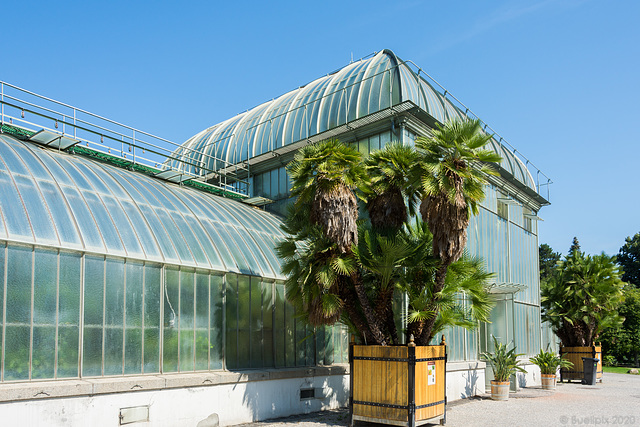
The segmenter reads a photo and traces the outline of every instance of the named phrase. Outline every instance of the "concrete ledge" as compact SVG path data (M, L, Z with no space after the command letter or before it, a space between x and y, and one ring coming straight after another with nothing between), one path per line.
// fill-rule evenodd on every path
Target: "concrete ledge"
M446 367L446 372L452 372L474 370L484 370L486 367L486 363L482 361L460 361L456 362L447 362Z
M22 383L4 384L0 385L0 402L20 400L54 398L81 395L89 395L93 393L93 385L87 381L79 380L59 380L57 381L42 381L27 383Z
M348 365L334 365L328 366L275 369L240 371L233 372L227 371L192 373L173 373L157 375L149 375L62 380L35 381L27 383L8 383L0 384L0 403L13 401L68 397L90 396L117 393L183 388L206 387L227 384L233 384L286 379L348 375L349 371Z

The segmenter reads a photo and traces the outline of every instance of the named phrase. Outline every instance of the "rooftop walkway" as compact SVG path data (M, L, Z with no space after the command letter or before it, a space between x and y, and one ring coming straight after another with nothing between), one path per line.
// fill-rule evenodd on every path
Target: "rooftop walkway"
M510 395L509 401L492 401L488 395L452 402L447 408L447 427L486 426L553 426L592 425L640 425L640 376L634 375L605 373L603 382L593 386L587 386L576 383L559 383L556 392L545 391L538 387L525 388ZM319 412L306 415L244 425L259 427L304 427L349 426L348 408L335 411ZM356 427L371 427L379 425L357 421Z

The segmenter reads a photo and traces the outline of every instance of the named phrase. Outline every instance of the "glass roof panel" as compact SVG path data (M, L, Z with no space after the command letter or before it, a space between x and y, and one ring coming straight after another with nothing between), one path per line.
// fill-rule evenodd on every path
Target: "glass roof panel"
M0 148L9 155L0 158L0 235L26 242L35 242L45 245L59 246L150 261L172 263L274 278L280 266L274 266L272 248L262 240L272 239L271 234L280 235L279 221L275 216L268 221L259 220L253 207L112 166L49 149L31 149L31 143L19 141L7 136L0 136ZM6 138L27 161L22 162L9 146ZM34 180L30 172L31 165L39 181ZM12 159L10 166L5 164L5 159ZM261 212L262 217L272 217L268 213ZM258 230L267 233L258 236Z
M62 245L74 248L82 248L82 244L73 215L71 215L65 199L58 186L52 182L41 180L38 184L45 200L49 208L51 214Z
M126 252L116 227L111 218L104 205L97 194L93 192L84 192L83 195L91 211L107 247L107 250L111 253L124 255Z
M129 256L133 256L139 258L143 258L144 256L140 242L136 233L123 209L113 196L105 195L100 195L112 219L123 242Z
M25 208L18 194L19 194L8 172L0 169L0 186L3 190L0 194L0 205L5 221L9 238L16 238L20 240L25 240L33 242L34 238Z
M79 228L81 236L85 244L85 248L89 250L96 250L100 252L105 252L105 246L93 217L84 200L77 189L67 186L60 186L66 198Z
M23 175L15 174L14 177L19 193L26 208L34 234L37 243L54 243L58 244L59 242L52 220L46 205L40 193L32 179Z
M164 227L162 223L155 213L156 211L147 204L137 204L142 214L144 219L148 224L155 236L155 239L158 243L167 262L179 263L180 259L173 243L173 240Z
M121 201L123 208L137 233L139 240L148 259L162 261L160 250L152 232L144 218L133 202L126 200Z

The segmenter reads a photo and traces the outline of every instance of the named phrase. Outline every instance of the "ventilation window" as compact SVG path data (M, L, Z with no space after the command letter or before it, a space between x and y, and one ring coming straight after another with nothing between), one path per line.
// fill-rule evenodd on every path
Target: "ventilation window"
M529 209L524 208L523 213L523 225L525 230L531 233L533 233L533 221L532 217L534 216L533 212Z
M300 392L300 400L304 400L311 399L315 398L315 389L313 388L309 388L307 389L301 389Z
M497 202L497 212L498 216L506 220L508 220L508 215L509 211L508 204L499 200Z

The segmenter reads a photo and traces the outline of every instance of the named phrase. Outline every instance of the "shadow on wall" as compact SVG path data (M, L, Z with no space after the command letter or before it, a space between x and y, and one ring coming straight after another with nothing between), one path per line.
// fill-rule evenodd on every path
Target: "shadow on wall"
M346 394L342 380L335 377L308 376L304 378L293 378L263 381L255 381L244 383L237 383L234 388L243 388L242 404L245 417L250 417L250 421L258 421L282 417L297 414L304 414L339 406L340 402L344 402ZM308 369L308 374L312 375L313 369Z
M517 373L516 376L516 378L518 385L519 388L523 388L527 387L527 381L526 374L524 373Z
M469 370L465 376L466 380L464 391L460 396L461 399L463 399L474 396L476 393L477 385L479 378L477 369L479 368L477 363L473 370Z

